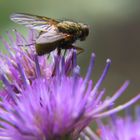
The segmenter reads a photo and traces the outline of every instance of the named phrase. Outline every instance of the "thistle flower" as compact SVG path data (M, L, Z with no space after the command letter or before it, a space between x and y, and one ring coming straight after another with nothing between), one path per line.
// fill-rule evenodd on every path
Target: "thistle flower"
M45 77L49 80L50 77L55 75L55 69L58 62L61 56L59 56L54 52L53 52L47 56L38 57L36 54L35 49L35 45L33 42L36 38L36 34L34 31L30 31L28 37L24 38L20 33L15 30L14 29L14 33L16 37L15 41L13 37L9 31L7 34L9 39L9 43L2 37L0 37L8 53L9 54L4 54L0 53L0 65L1 63L0 70L0 81L1 79L5 85L5 82L8 83L11 88L15 90L16 93L20 93L26 87L25 83L30 84L31 84L33 80L40 76ZM72 65L72 60L73 52L71 49L64 57L64 62L66 63L66 67L65 72L66 74L70 73ZM6 84L5 88L8 85Z
M140 138L140 108L138 107L137 106L135 113L136 111L135 116L136 116L135 119L132 117L132 114L128 113L124 116L126 117L122 117L115 115L117 114L113 114L108 121L108 122L105 126L101 121L97 122L99 123L100 134L100 138L96 140L139 140Z
M101 76L95 85L91 84L94 83L90 79L91 74L96 54L92 53L90 62L88 70L86 75L84 79L80 76L80 68L76 62L76 51L74 51L73 56L73 67L71 67L73 72L71 75L66 75L67 65L63 56L57 58L56 61L55 75L48 78L45 76L37 76L33 79L31 84L28 83L28 77L24 67L19 67L20 74L23 82L26 87L21 90L18 95L13 89L3 74L2 79L4 83L7 90L7 93L10 98L11 104L5 96L1 96L0 109L0 138L4 140L55 140L75 140L79 138L85 139L81 137L83 133L82 131L93 121L98 118L104 117L123 109L128 106L137 101L140 97L140 95L135 97L125 104L119 106L108 110L106 109L124 92L128 85L129 81L126 81L116 93L111 97L104 100L103 96L105 93L105 89L100 91L99 88L107 73L111 63L111 61L107 58L107 63L103 72ZM38 67L36 67L36 75L40 75L40 65L38 62ZM14 81L15 80L19 81L15 77ZM34 61L35 65L37 63ZM39 62L37 57L36 61L37 60Z

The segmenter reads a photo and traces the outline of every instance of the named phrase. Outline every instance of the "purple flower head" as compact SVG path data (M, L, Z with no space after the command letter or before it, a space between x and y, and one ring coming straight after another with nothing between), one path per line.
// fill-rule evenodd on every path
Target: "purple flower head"
M138 108L140 107L136 108L136 114L134 119L132 116L132 114L128 113L124 116L126 117L121 117L114 114L115 115L112 115L110 119L109 119L107 124L105 125L99 121L98 124L99 122L99 128L101 132L100 135L100 140L140 140L140 108Z
M48 79L55 75L55 69L58 62L61 57L64 57L64 63L66 63L66 68L65 73L67 74L71 72L72 67L72 63L73 51L71 51L73 50L67 51L66 55L60 56L57 55L56 51L53 52L48 55L40 57L36 55L35 46L33 42L34 39L35 41L36 35L34 31L30 31L28 36L27 39L22 36L19 32L15 31L14 30L15 37L16 35L16 40L14 40L13 36L8 32L7 34L9 39L9 43L6 41L1 36L1 41L2 41L8 53L9 54L4 54L0 53L0 65L1 63L0 70L0 78L7 87L7 82L11 88L15 90L16 94L22 91L26 87L25 83L27 84L31 84L33 80L37 78L38 77L45 77Z
M9 101L3 96L1 97L0 108L0 126L0 137L4 140L42 140L75 140L79 138L84 139L82 136L84 132L83 130L93 121L98 118L104 117L112 114L130 105L139 99L140 95L132 99L127 103L117 107L109 110L107 109L124 91L127 87L129 82L127 81L123 84L119 90L111 97L103 100L103 96L105 93L105 89L100 91L99 88L107 73L110 66L111 61L108 59L104 70L101 76L94 86L90 78L93 67L95 57L92 53L89 67L86 75L84 79L80 76L80 67L76 63L76 51L74 51L73 58L73 73L70 75L66 75L67 64L64 60L64 57L60 57L60 59L56 59L57 64L55 70L55 75L50 78L42 77L36 77L32 82L32 84L28 84L28 81L23 77L26 88L19 93L20 94L15 94L15 91L9 87L7 80L3 78L4 83L6 83L8 91L7 95L8 94L12 100L12 104L9 104ZM20 68L23 74L25 69Z

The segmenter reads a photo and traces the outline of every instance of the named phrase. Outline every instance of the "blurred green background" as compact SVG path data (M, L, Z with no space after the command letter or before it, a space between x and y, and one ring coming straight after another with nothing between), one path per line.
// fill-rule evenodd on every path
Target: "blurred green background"
M85 75L88 65L91 53L92 52L96 52L96 62L92 77L95 82L97 81L105 65L106 58L110 58L112 60L112 64L109 72L102 86L106 88L107 92L105 93L108 95L112 95L120 86L126 79L130 79L131 83L128 89L118 101L118 103L122 103L128 100L135 95L140 92L140 0L27 0L0 0L0 35L5 36L5 32L14 28L18 28L19 31L24 33L25 29L22 25L18 25L9 20L9 16L11 13L18 12L29 13L38 15L42 15L50 17L57 19L70 19L78 22L82 22L90 25L90 34L86 41L82 42L77 42L77 45L82 47L86 50L84 53L78 56L78 62L81 67L81 72L83 76Z

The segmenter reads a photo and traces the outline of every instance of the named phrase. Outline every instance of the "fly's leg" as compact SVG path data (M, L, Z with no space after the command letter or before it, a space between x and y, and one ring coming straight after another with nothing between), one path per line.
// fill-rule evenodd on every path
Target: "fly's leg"
M69 49L73 49L71 48L76 49L78 55L79 54L84 52L84 49L73 45L68 45L70 46L66 46L62 48L66 50Z

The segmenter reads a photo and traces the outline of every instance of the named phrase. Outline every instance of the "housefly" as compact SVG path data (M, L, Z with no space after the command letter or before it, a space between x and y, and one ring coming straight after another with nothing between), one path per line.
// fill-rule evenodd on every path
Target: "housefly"
M78 40L83 41L85 40L89 33L89 29L88 25L71 21L63 20L64 21L57 20L50 18L47 17L34 15L22 13L15 13L10 16L11 20L19 24L22 24L29 28L34 29L39 31L39 35L35 41L35 45L36 51L38 55L43 55L52 51L57 48L57 49L61 50L62 49L69 49L74 48L78 50L79 51L83 51L83 49L75 46L72 44L74 43Z

